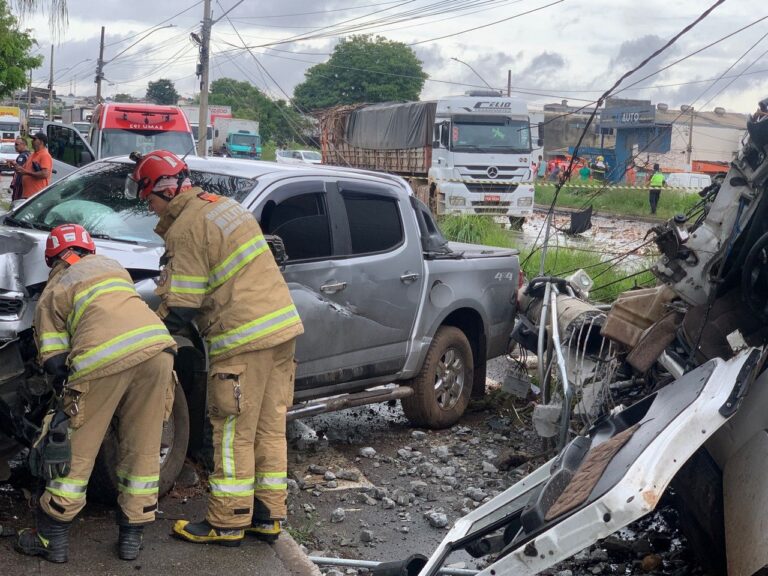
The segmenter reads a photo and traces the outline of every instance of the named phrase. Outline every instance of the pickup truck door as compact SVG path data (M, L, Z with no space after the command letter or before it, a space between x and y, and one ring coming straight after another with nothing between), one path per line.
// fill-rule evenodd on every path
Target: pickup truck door
M51 182L55 182L81 167L95 160L95 155L93 150L74 126L53 122L45 122L44 127L48 140L48 148L53 160L53 171Z
M397 373L404 365L411 330L418 312L422 280L422 262L418 234L410 205L386 186L310 178L293 179L275 184L260 194L252 208L265 233L280 236L284 241L289 259L283 272L305 327L305 333L297 340L297 362L296 396L298 400L312 397L311 390L328 385L363 380Z

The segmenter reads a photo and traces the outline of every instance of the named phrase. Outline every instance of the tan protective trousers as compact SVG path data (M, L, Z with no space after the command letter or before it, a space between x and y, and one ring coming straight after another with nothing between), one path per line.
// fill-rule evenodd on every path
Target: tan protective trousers
M66 522L73 520L86 503L86 489L98 452L113 416L117 416L117 437L119 441L119 452L117 464L118 490L118 503L129 524L142 524L154 521L158 498L161 437L164 417L169 414L172 404L174 381L172 373L174 356L169 353L161 352L141 364L107 377L70 383L65 394L64 408L70 416L72 459L70 474L47 482L45 491L40 501L42 510L52 518Z
M241 528L251 525L252 518L259 520L278 520L286 518L287 471L286 412L293 398L295 339L271 348L243 353L211 365L209 374L208 395L208 407L213 433L215 469L209 478L210 490L207 519L211 525L221 528Z

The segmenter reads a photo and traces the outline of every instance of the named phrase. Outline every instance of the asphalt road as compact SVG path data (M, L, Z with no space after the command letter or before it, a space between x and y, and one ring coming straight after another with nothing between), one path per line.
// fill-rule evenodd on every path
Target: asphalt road
M65 565L55 565L40 559L23 556L13 551L14 536L0 538L0 573L4 576L46 575L67 576L122 576L142 574L149 576L248 576L252 575L289 576L303 576L308 573L302 566L286 558L280 546L271 546L249 537L239 548L228 548L212 545L198 545L177 540L168 535L175 519L201 519L205 512L205 498L199 495L190 499L168 496L161 501L159 519L145 530L144 548L136 562L119 561L116 552L117 528L113 509L89 504L73 524L70 535L70 561ZM3 526L3 534L8 530L32 525L32 513L24 506L22 494L0 484L0 522Z

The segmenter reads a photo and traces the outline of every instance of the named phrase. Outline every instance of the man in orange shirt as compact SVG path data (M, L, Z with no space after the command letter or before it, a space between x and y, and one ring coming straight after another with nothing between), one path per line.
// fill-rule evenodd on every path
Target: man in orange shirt
M15 167L16 172L22 176L22 197L26 199L36 194L46 187L49 183L52 172L52 158L47 149L47 137L45 133L39 132L34 135L32 139L32 145L34 152L23 166L17 165Z

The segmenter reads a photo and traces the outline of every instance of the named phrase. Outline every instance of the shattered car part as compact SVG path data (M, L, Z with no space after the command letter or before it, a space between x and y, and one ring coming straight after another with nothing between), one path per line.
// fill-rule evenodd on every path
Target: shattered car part
M717 436L732 438L734 430L726 426L735 415L725 416L719 410L728 403L734 387L722 383L750 383L760 365L761 350L751 349L728 361L714 359L684 375L674 383L643 399L632 406L600 421L586 437L578 437L559 455L489 502L459 520L431 557L420 576L434 576L451 552L464 548L493 533L503 531L507 543L497 559L479 573L483 576L534 575L558 563L652 511L676 474L706 439L723 440ZM768 394L768 373L753 386L748 386L744 407L754 393L764 399ZM735 441L723 451L734 450Z

